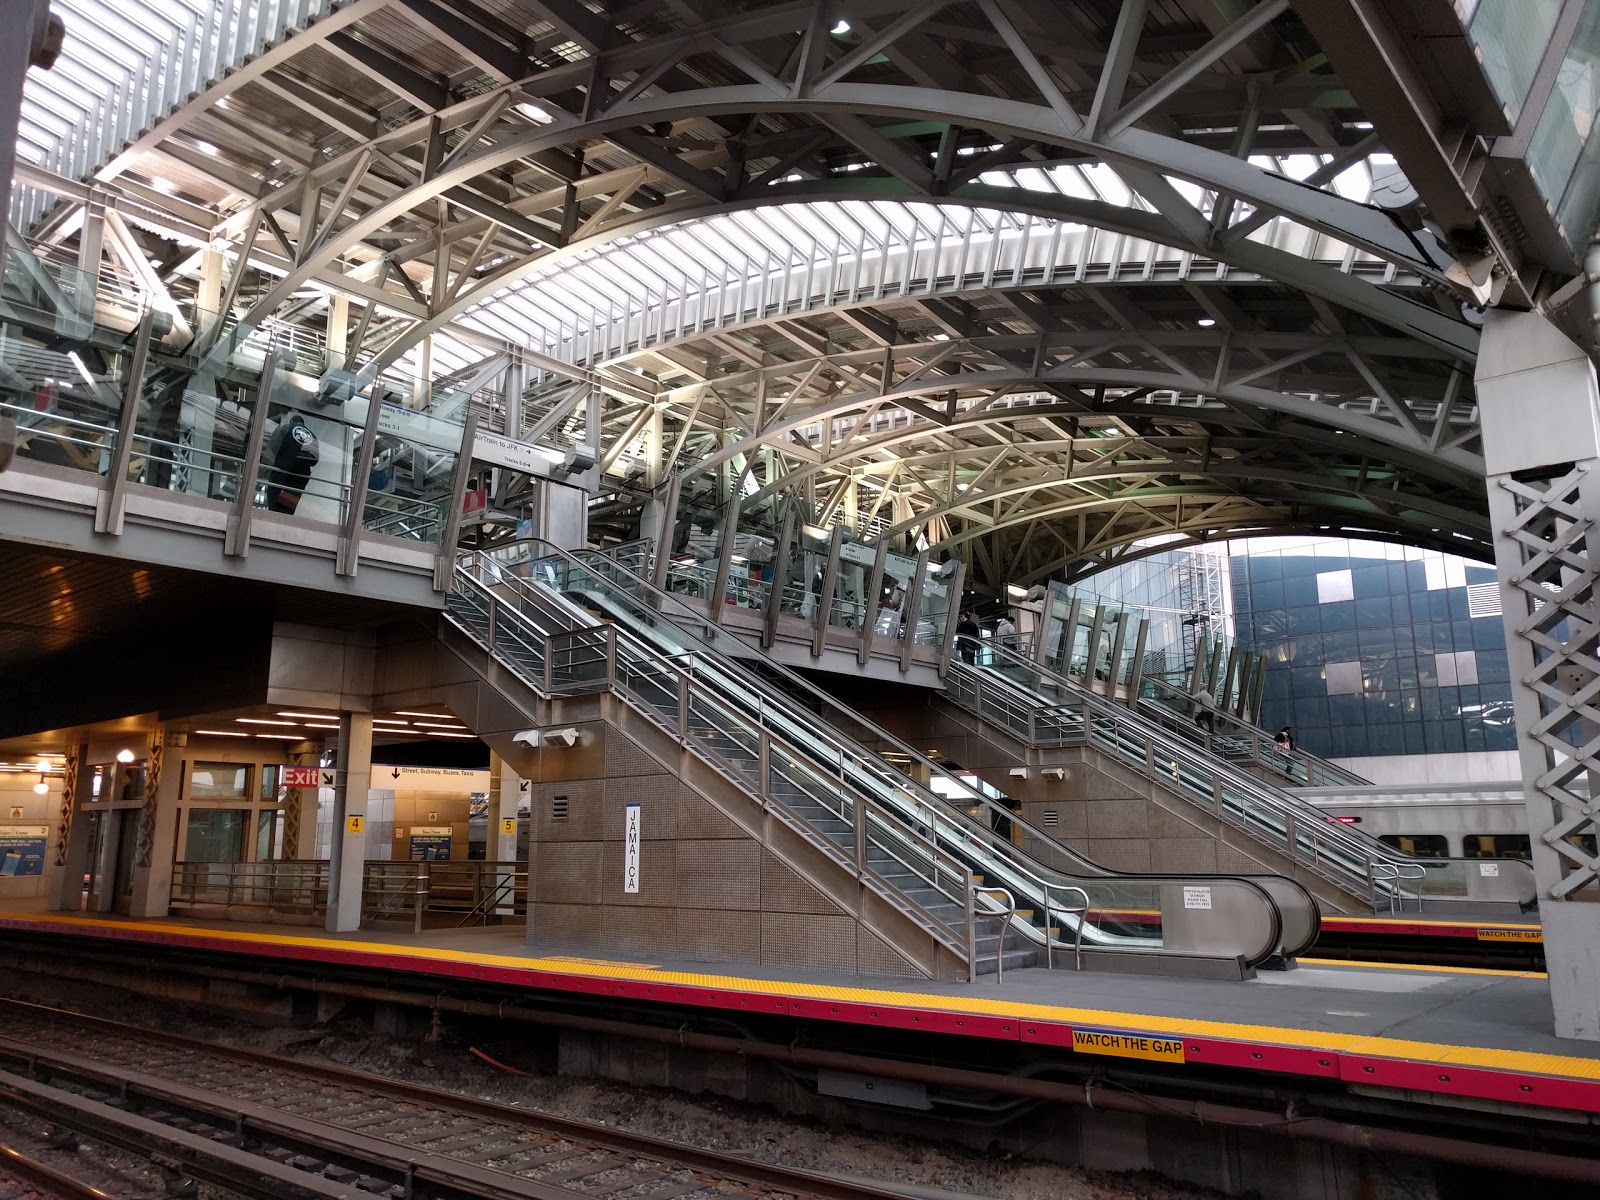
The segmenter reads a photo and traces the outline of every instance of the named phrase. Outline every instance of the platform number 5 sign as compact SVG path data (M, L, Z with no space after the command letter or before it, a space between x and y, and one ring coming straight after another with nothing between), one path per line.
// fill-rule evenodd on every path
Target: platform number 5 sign
M633 894L639 892L640 850L641 846L641 805L631 804L625 808L625 893Z

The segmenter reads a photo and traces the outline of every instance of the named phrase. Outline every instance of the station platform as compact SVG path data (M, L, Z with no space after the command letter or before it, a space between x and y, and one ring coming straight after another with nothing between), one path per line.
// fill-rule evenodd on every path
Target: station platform
M1235 982L1039 969L1016 970L972 984L861 978L731 964L615 961L526 946L520 927L330 934L277 925L190 919L146 920L0 909L0 939L49 937L132 943L237 958L313 964L538 992L745 1012L968 1038L998 1039L1111 1058L1148 1060L1171 1069L1228 1068L1407 1092L1411 1098L1454 1097L1600 1115L1600 1044L1557 1039L1551 1032L1546 978L1538 972L1301 960L1299 968Z

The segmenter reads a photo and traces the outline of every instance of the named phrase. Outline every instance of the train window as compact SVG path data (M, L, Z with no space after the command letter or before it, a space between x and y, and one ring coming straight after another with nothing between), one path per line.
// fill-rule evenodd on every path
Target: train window
M1463 838L1463 856L1469 858L1509 858L1525 860L1531 859L1531 845L1528 835L1513 834L1469 835Z
M1380 840L1393 848L1414 856L1432 858L1447 858L1449 854L1447 837L1440 835L1419 835L1400 834L1398 835L1382 835Z

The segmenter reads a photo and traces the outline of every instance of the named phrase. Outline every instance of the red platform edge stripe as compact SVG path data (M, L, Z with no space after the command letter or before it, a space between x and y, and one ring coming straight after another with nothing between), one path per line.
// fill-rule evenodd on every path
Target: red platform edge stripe
M1352 920L1325 915L1321 920L1321 929L1326 932L1372 935L1389 935L1427 937L1449 937L1477 940L1480 932L1506 930L1512 927L1487 924L1481 926L1440 924L1405 919L1385 920L1362 918Z
M330 963L567 992L837 1021L1071 1048L1073 1026L1067 1023L765 993L664 982L615 979L526 966L507 966L360 950L245 942L186 931L112 930L101 927L42 925L14 917L0 917L0 929L132 941L241 956ZM1185 1065L1204 1065L1336 1079L1347 1082L1600 1114L1600 1081L1316 1049L1236 1039L1184 1036ZM1132 1024L1111 1026L1102 1022L1084 1027L1149 1033Z

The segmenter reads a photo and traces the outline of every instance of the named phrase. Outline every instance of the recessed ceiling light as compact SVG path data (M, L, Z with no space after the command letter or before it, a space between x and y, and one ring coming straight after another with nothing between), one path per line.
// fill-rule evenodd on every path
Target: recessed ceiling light
M434 730L429 732L429 736L443 738L458 738L475 739L475 735L468 733L453 733Z
M270 739L300 741L306 740L301 735L295 734L287 734L258 732L252 735L257 738Z
M230 737L239 738L246 738L252 735L246 732L230 730L217 730L199 729L195 731L197 735Z
M451 714L447 713L433 713L417 711L403 710L395 710L398 716L406 716L426 718L438 720L453 720L457 719Z
M286 727L293 727L299 723L291 720L278 720L262 718L238 718L236 723L253 724Z
M135 759L134 753L129 749L124 748L116 754L116 761L123 764L127 764L132 763Z
M832 35L839 36L847 33L852 29L848 21L841 19L836 22L830 31Z
M1197 324L1203 328L1214 326L1216 322L1213 318L1205 317L1198 320Z
M336 717L331 714L290 711L279 711L275 715L282 717L304 718L326 722L335 721Z

